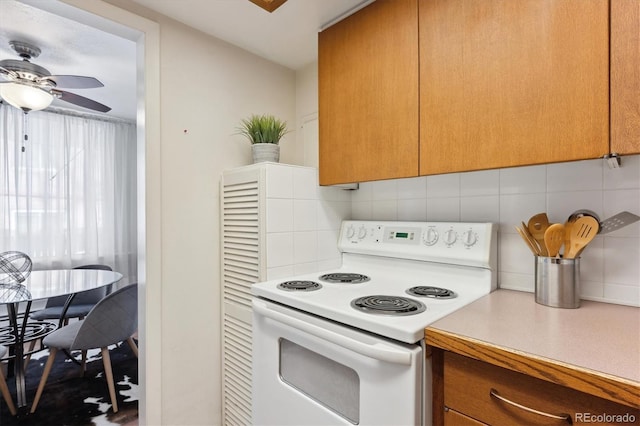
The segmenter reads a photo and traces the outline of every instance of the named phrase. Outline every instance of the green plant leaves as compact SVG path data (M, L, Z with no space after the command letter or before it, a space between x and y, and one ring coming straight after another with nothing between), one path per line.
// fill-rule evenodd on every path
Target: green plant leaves
M240 125L238 128L238 133L246 137L252 144L261 143L267 143L278 144L280 140L285 134L289 132L287 128L287 123L274 117L275 116L266 114L260 115L255 114L242 120Z

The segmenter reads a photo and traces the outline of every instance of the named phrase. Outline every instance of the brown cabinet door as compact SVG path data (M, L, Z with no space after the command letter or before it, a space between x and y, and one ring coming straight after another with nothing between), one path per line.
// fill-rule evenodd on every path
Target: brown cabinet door
M608 0L521 0L515 1L493 0L419 0L420 74L420 171L422 175L574 160L599 157L609 152Z
M318 67L319 77L319 173L321 185L418 176L418 35L417 0L378 0L357 13L319 33Z
M640 0L612 0L611 5L611 151L620 154L635 154L640 153Z

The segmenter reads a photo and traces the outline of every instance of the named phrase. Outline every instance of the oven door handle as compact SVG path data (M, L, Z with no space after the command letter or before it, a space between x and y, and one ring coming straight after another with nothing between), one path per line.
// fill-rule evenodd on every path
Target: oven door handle
M398 350L381 342L377 342L372 344L353 339L296 318L294 318L269 308L264 303L254 299L253 304L253 310L260 315L273 320L287 325L360 354L378 360L396 364L411 365L412 361L411 353L407 351Z

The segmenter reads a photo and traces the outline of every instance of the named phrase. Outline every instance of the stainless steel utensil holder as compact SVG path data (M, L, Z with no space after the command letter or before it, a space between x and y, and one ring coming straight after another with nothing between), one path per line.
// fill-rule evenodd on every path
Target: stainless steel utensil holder
M535 256L535 301L540 304L552 307L561 308L578 308L580 305L580 258L568 259L549 257Z

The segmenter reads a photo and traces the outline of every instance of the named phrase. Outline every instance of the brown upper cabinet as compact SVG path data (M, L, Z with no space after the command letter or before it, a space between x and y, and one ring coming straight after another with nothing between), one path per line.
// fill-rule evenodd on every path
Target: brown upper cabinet
M319 57L320 184L332 184L598 158L612 151L626 154L640 152L639 83L639 0L611 0L611 20L608 0L379 0L319 34ZM610 81L611 85L611 129L610 124ZM611 58L609 27L611 21Z
M640 0L612 0L611 5L611 151L620 154L635 154L640 153Z
M319 33L318 67L319 77L319 177L322 185L414 176L418 176L418 90L418 28L416 0L378 0L357 13Z
M420 174L433 174L565 161L599 157L609 153L609 97L608 0L521 0L515 1L493 0L420 0Z

